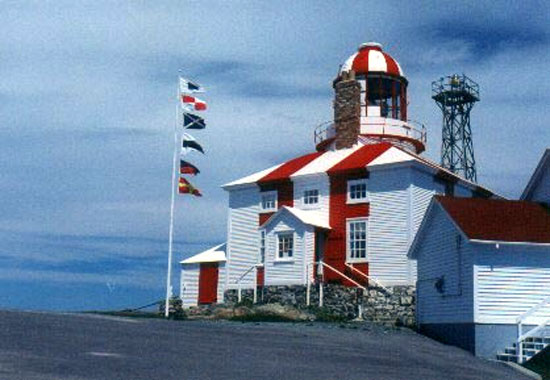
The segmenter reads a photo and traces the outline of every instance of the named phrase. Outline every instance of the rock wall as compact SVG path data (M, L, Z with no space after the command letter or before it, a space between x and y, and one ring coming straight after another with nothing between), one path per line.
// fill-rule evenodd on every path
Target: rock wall
M387 324L403 325L411 327L415 326L415 286L394 286L389 293L383 289L375 287L369 287L365 293L358 289L335 284L323 284L323 307L332 314L351 319L358 317L358 305L362 305L362 318L369 321ZM258 291L258 303L263 304L277 303L303 309L306 308L306 286L267 286ZM319 285L311 286L310 303L312 307L319 306ZM237 290L230 290L225 292L225 302L230 305L237 303ZM248 303L253 302L253 289L242 290L242 301Z

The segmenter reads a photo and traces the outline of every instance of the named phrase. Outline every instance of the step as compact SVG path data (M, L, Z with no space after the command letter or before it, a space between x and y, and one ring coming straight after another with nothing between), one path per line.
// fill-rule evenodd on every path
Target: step
M530 349L539 350L539 351L545 348L548 344L542 343L523 343L523 349Z
M501 354L497 354L497 360L501 361L510 362L517 362L517 356L512 354L508 354L500 353Z
M529 337L524 340L524 342L533 343L543 343L550 344L550 337L544 336L536 336L534 337Z

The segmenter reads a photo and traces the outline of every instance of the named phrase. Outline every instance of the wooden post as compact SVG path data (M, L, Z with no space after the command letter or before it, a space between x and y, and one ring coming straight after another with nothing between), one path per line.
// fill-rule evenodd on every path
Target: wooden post
M256 304L257 302L257 290L258 286L257 281L258 276L257 272L258 270L256 265L254 272L255 274L254 284L253 299L253 303Z

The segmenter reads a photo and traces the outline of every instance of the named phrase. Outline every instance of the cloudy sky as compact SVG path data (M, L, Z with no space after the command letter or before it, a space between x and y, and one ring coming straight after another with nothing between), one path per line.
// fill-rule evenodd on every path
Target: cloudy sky
M160 299L163 293L169 218L171 165L178 69L207 87L207 129L194 134L208 154L188 156L203 172L193 181L206 195L200 199L179 197L176 209L176 260L225 240L227 196L219 185L312 150L314 126L331 118L332 82L340 64L364 41L378 41L401 64L409 81L410 118L424 122L429 130L427 156L438 162L442 117L430 97L430 81L452 73L465 73L480 84L482 101L471 112L479 182L507 197L518 197L550 140L546 114L550 105L548 1L391 1L254 1L250 0L108 1L0 1L0 164L0 308L77 310L135 307Z

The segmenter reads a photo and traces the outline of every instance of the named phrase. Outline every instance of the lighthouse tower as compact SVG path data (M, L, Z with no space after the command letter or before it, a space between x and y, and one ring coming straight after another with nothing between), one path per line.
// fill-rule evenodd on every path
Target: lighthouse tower
M332 84L335 92L334 107L334 120L317 127L315 131L315 143L318 151L349 148L359 141L365 143L386 141L415 153L420 153L425 150L426 142L426 132L424 126L409 121L407 117L407 88L408 82L400 66L396 60L382 50L382 45L375 42L368 42L360 45L358 52L349 57L341 67L337 77Z

